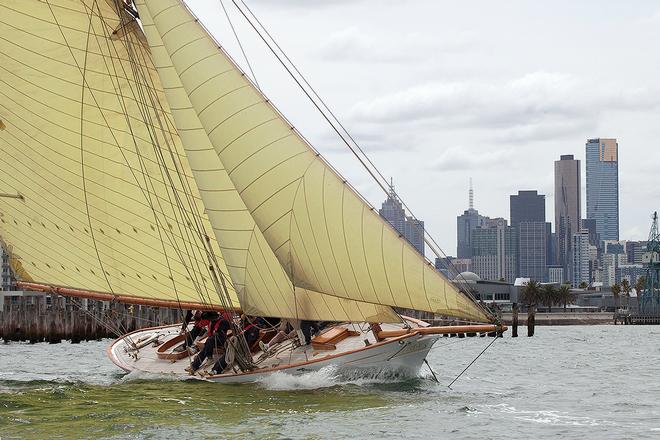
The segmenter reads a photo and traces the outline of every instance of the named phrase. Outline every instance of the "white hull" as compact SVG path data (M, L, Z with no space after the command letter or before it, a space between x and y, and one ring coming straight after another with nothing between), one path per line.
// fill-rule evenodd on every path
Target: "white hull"
M328 367L336 368L338 373L345 372L371 374L385 372L390 373L417 374L430 349L440 336L436 334L420 334L415 332L377 342L372 332L360 330L360 325L343 324L351 330L359 332L359 336L352 336L337 343L335 350L316 350L309 346L296 348L292 350L283 350L280 354L264 359L261 352L255 353L254 358L258 363L259 369L248 372L228 373L213 376L199 375L194 377L210 381L225 383L241 383L259 381L276 372L298 375ZM190 364L190 358L186 357L176 361L159 359L156 346L149 341L157 335L161 344L177 336L181 326L175 325L140 330L117 339L108 349L108 355L113 362L126 371L136 371L163 375L188 376L185 370ZM128 349L127 341L128 337L134 342L142 340L146 345L136 352ZM400 330L403 326L382 324L384 330ZM427 324L411 319L412 326L426 326ZM205 370L204 365L199 371Z

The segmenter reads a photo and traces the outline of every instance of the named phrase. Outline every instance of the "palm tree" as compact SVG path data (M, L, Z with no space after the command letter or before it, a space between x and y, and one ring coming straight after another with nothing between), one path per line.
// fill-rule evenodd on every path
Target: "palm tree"
M546 284L541 287L541 296L543 304L547 306L550 313L552 312L552 305L557 304L558 300L558 292L554 285L550 284Z
M615 307L618 308L619 306L619 298L621 290L621 286L620 285L615 283L615 284L611 286L611 290L614 297L615 303Z
M577 295L571 291L569 284L563 284L559 287L557 296L558 295L559 300L558 303L563 305L564 312L566 310L567 304L571 304L575 302L577 298Z
M528 306L527 318L528 338L534 335L535 320L536 306L541 297L541 292L540 283L534 280L530 280L521 290L521 301Z
M624 278L621 283L621 289L626 296L630 296L630 294L631 286L628 279Z
M579 285L580 290L581 289L585 289L588 288L588 284L586 282L582 281Z
M645 276L641 276L637 278L635 285L635 289L639 299L639 297L641 293L646 287L646 278Z
M521 290L522 296L522 302L529 307L536 306L541 298L541 290L540 283L534 280L530 280Z

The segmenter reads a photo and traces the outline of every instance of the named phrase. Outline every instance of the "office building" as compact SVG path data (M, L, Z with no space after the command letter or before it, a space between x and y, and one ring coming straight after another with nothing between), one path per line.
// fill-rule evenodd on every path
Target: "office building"
M548 282L556 284L560 284L564 283L564 270L562 266L552 265L554 266L548 266Z
M605 240L603 243L603 252L601 257L602 263L602 281L604 286L608 287L614 285L617 281L617 272L620 266L628 264L628 257L626 253L626 241Z
M532 279L542 282L547 279L547 261L548 241L550 237L547 227L549 224L545 222L545 196L540 194L535 190L526 190L510 196L510 210L511 226L515 228L518 234L518 249L517 253L518 267L518 276Z
M572 257L571 283L574 288L578 287L583 283L590 284L591 280L589 274L590 251L589 238L589 232L584 230L572 235L572 246L571 259Z
M510 225L515 227L521 222L546 222L545 211L545 196L540 194L535 190L527 190L525 191L518 191L518 195L510 195Z
M616 139L597 138L588 140L586 144L586 194L587 218L595 220L596 224L596 231L602 240L619 240L619 201L618 178L618 144Z
M581 186L580 161L574 159L574 155L562 155L559 160L555 162L555 190L554 194L555 204L555 229L557 241L556 253L556 263L564 268L564 275L568 281L572 279L570 271L572 270L571 257L572 236L581 230Z
M0 242L0 290L7 291L15 290L14 282L14 278L10 267L9 260L9 255L5 250L4 246L2 242Z
M454 279L457 275L463 272L472 272L472 263L471 259L467 259L457 258L450 256L442 258L435 258L435 268L445 275L450 279Z
M457 258L471 258L472 256L471 239L472 231L478 227L483 226L483 221L489 218L480 215L478 210L474 209L474 191L472 185L472 181L470 178L469 197L469 207L463 214L457 217Z
M535 280L541 282L546 281L547 275L547 264L546 260L547 254L547 231L545 222L523 221L518 224L516 228L518 236L518 276Z
M401 202L397 197L392 186L392 189L387 198L382 204L379 214L393 226L420 254L424 255L425 250L424 233L424 222L406 215Z
M471 235L472 253L472 264L473 272L477 274L480 278L488 280L503 280L511 283L516 279L517 263L516 259L517 249L517 236L516 229L507 225L506 219L499 219L493 223L492 218L488 226L479 227L473 230Z

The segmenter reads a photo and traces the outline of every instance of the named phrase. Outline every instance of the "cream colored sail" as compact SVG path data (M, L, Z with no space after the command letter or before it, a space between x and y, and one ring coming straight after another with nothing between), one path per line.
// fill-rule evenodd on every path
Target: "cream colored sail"
M224 168L261 232L295 286L346 299L427 311L479 321L488 320L483 311L445 279L359 197L301 138L208 35L180 0L143 0L174 68L167 72L178 76L194 110Z
M0 5L0 173L0 193L22 194L24 200L0 197L0 235L12 253L13 266L24 280L165 301L184 301L199 304L220 304L209 271L209 258L199 234L211 230L161 86L138 24L127 14L119 15L112 0L1 0ZM227 271L215 239L211 238L211 247L225 278ZM239 306L231 283L227 282L233 305Z
M400 318L387 306L359 302L318 293L300 288L295 289L254 221L223 166L195 112L164 47L147 8L138 0L141 21L147 39L150 45L155 65L160 75L167 99L171 103L173 119L180 136L214 231L239 297L243 312L258 316L272 316L318 320L343 321L398 322Z

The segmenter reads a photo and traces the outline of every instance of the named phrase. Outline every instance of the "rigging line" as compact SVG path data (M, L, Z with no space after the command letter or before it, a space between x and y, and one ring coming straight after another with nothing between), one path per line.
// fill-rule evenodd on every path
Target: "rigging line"
M234 35L249 69L252 75L253 80L258 89L261 90L261 88L257 80L255 73L241 42L232 21L230 17L227 9L224 4L224 0L218 0L223 10L225 15Z
M123 99L123 94L119 93L115 93L121 97L120 104L124 110L123 112L127 119L127 124L130 131L133 132L133 130L131 122L127 115L127 108L125 103ZM138 179L133 168L129 166L134 178L138 184L138 187L142 189L143 192L147 191L146 192L145 198L149 201L151 200L147 182L145 177L145 184L147 184L147 188L146 190L141 187ZM184 263L184 260L177 246L176 240L171 237L167 235L170 242L177 253L181 262ZM143 163L144 157L139 154L139 147L135 138L133 135L133 139L140 164L141 168L144 170L144 161ZM157 214L152 202L149 202L149 205L151 207L155 222L160 228L160 220L156 214ZM184 267L190 276L193 281L193 286L197 282L193 280L196 278L197 273L191 273L190 269L187 265L183 264ZM138 105L138 106L143 112L143 108L139 107L140 102L137 98L133 89L131 86L129 81L129 86L132 93L135 101ZM119 149L125 161L128 165L128 160L123 150L119 145L115 137L115 142ZM129 37L126 32L124 34L126 41L124 42L127 52L130 50L128 46L130 44ZM108 38L105 39L107 47L110 53L110 47L115 48L115 53L118 54L116 47L113 45L109 45ZM122 63L120 63L125 78L129 78L127 74ZM119 78L114 62L112 64L115 74L116 78L120 79ZM153 143L153 132L148 131L149 135L152 139ZM167 217L164 213L162 206L159 202L163 216ZM106 64L106 69L109 73L110 70ZM113 81L113 86L116 92L116 87ZM164 251L165 255L167 259L167 253ZM186 240L185 239L182 233L182 239ZM163 243L162 238L161 239L161 243ZM137 84L137 80L134 82ZM147 129L149 128L147 125ZM114 132L113 137L114 139ZM100 48L100 42L99 45ZM105 57L104 60L105 63ZM144 123L144 117L143 120ZM144 177L144 171L143 172Z
M192 192L192 188L188 179L184 179L182 175L186 177L185 170L179 170L183 167L178 154L173 151L172 146L175 143L171 131L163 129L163 123L158 112L155 113L160 127L164 134L170 133L171 145L167 136L164 137L173 163L181 184L184 189L184 194L193 214L193 222L188 221L192 229L194 223L200 240L208 239L208 235L202 222L202 218L197 209ZM216 269L220 272L222 288L226 301L230 308L233 308L233 303L231 297L228 293L225 282L228 277L220 268L212 245L209 241L205 247L207 259ZM177 192L175 197L182 212L182 216L186 217L188 213L184 208ZM153 94L148 94L154 108L157 104L162 108L158 99L155 104ZM172 187L174 184L168 167L165 171ZM154 86L152 78L149 76L152 88L147 87L147 92L153 92ZM162 152L157 151L163 161ZM169 127L169 119L164 119ZM217 292L219 287L216 283L215 287ZM185 191L186 186L189 192ZM141 72L143 76L145 72Z
M493 345L496 340L500 337L496 335L493 340L467 365L464 369L448 386L449 390L452 386L477 360L489 347Z
M171 279L180 315L183 316L183 310L181 303L177 286L173 276L171 267L164 244L164 241L162 235L162 229L159 223L158 233L161 244ZM143 176L145 176L145 185L147 180L144 166L144 161L142 160L142 156L136 147L136 152L143 172ZM147 191L149 198L149 203L155 218L157 218L157 214L154 208L151 196ZM135 76L136 67L134 65L132 58L132 53L128 50L129 62L133 68ZM155 188L150 175L148 176L155 194ZM158 204L161 210L164 213L162 206L158 200ZM139 79L136 77L136 84L139 88ZM183 233L179 225L179 231L183 239ZM175 219L178 226L179 224L178 220L175 213ZM127 41L130 41L128 35L126 35ZM173 243L176 243L176 240L172 240ZM147 107L146 112L150 111ZM168 201L172 204L171 199ZM168 193L168 200L169 198L169 191ZM161 176L162 174L162 168L161 170ZM163 175L163 181L165 180ZM138 101L136 96L136 101Z
M93 95L91 96L95 99L93 96ZM107 122L106 120L106 124L107 126ZM110 128L109 126L108 128ZM97 105L98 105L98 104L97 103ZM105 120L105 117L104 118Z
M289 68L266 40L262 34L245 14L235 0L232 0L236 7L256 32L296 83L330 125L352 152L382 190L387 194L391 191L396 195L392 186L388 184L383 185L381 181L375 176L371 169L372 168L383 181L388 182L385 178L344 126L314 89L261 22L243 0L241 2L277 48L308 87L313 94L341 128L369 164L371 168L365 164L363 160L325 113L293 74ZM428 232L422 229L424 240L429 246L433 252L438 257L442 256L447 257L435 240ZM479 307L474 297L468 292L463 290L459 285L458 289L475 303ZM418 220L410 208L397 195L397 197L415 220ZM487 316L490 314L485 310Z
M114 293L114 291L108 277L101 258L99 252L93 230L87 197L84 158L84 137L83 133L84 127L84 101L86 80L87 58L87 50L89 46L92 24L92 18L90 17L86 40L86 48L83 65L83 69L81 69L79 64L53 10L49 0L45 0L47 4L60 33L82 77L81 89L80 130L80 146L81 168L83 191L92 241L95 249L100 267L110 292ZM93 0L95 5L97 0Z
M221 271L212 247L208 234L204 231L204 227L201 223L201 216L194 214L192 223L188 219L188 223L192 228L195 224L200 239L205 239L205 249L209 263L208 267L215 290L221 302L226 310L231 310L233 305L231 297L225 284L225 273ZM197 208L192 198L191 189L188 182L183 179L179 171L175 157L172 150L172 146L168 141L167 136L165 136L166 145L172 157L177 175L181 181L187 200L192 212L197 213ZM179 196L178 192L175 191L174 195L182 217L187 217L188 212L184 208L183 203ZM162 163L166 163L160 147L154 144L154 148L156 155ZM144 93L142 82L137 81L138 91L141 96L140 102L144 104ZM168 168L165 172L172 187L176 189L173 179ZM239 343L243 346L244 351L250 352L244 338L239 338ZM156 111L156 115L160 128L164 131L160 115ZM145 94L150 98L153 108L155 108L153 97L150 93ZM221 275L219 282L214 268L217 268ZM130 58L135 59L132 51L133 47L129 47ZM233 321L232 325L236 330L238 328ZM151 114L149 111L146 116L151 119ZM190 192L185 191L186 183ZM132 45L132 41L129 40L129 46ZM155 136L156 144L159 139ZM143 74L144 80L144 72L138 71ZM244 357L241 353L239 357ZM144 82L146 86L146 78Z
M166 170L167 178L163 173L163 168L167 167L166 161L162 153L162 148L152 120L151 109L155 111L158 117L158 112L151 99L152 105L150 109L146 101L144 88L141 79L144 81L144 73L136 66L134 50L135 50L132 40L127 38L127 48L129 55L129 59L133 73L137 80L136 83L137 92L139 96L138 101L143 118L154 131L149 131L155 156L159 165L159 170L164 181L169 182L169 188L167 185L167 196L171 206L176 206L184 222L186 214L182 214L185 210L181 202L176 196L178 193L176 186L168 172ZM188 249L187 243L184 239L185 252L187 255L192 266L193 259L191 256L190 251L194 252L194 247L190 238L188 229L184 228L189 239L192 249ZM198 294L203 302L211 303L210 298L205 298L202 292L207 290L197 288ZM145 171L145 184L151 184L155 192L155 188L150 176ZM180 232L183 236L183 232L175 211L173 212ZM172 201L170 193L170 188L175 193L176 205ZM201 284L205 287L205 280L203 276ZM198 264L197 268L199 273L202 273ZM161 229L159 224L159 234L162 234ZM162 124L160 124L161 132L163 129ZM159 201L159 205L162 211L162 206ZM183 255L179 249L180 256ZM178 248L178 244L173 245ZM196 277L198 272L194 272ZM178 300L178 292L177 294L177 302Z

